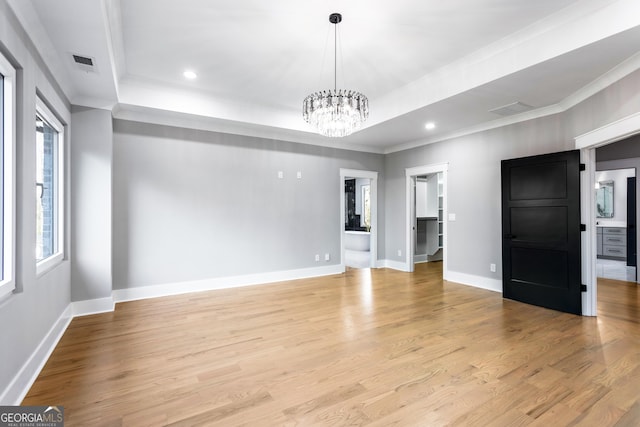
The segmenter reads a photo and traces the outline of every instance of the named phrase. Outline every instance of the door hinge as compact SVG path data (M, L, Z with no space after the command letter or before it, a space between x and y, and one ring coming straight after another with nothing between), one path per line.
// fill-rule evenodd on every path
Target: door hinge
M586 224L580 224L580 231L586 231Z
M586 169L586 164L580 163L579 166L579 171L585 171Z
M581 292L586 292L587 290L587 285L585 285L581 284L580 287Z

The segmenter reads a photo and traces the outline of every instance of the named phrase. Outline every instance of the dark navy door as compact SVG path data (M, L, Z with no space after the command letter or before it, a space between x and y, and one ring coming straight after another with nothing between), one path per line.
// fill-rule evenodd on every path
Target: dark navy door
M581 314L581 253L580 196L580 173L579 150L502 161L502 171L503 297L570 313Z
M637 235L636 212L637 207L636 192L636 177L629 177L627 180L627 266L637 266Z

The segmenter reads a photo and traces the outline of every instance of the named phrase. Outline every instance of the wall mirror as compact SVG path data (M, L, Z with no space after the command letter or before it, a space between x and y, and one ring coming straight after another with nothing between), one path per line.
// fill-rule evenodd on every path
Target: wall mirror
M599 181L596 191L597 215L598 218L613 218L614 214L614 181Z

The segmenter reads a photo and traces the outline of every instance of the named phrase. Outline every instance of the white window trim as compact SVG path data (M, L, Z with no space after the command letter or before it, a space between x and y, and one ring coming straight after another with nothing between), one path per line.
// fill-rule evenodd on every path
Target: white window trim
M361 219L360 226L363 227L366 225L365 218L365 187L369 187L369 191L371 189L370 184L371 183L363 185L362 185L360 189L361 193L361 201L362 199L361 208Z
M65 213L64 209L65 203L65 196L64 191L65 187L64 174L64 150L65 142L64 127L50 109L38 96L36 99L36 113L50 125L55 129L58 134L57 143L57 176L55 208L57 215L57 226L55 238L57 243L56 252L50 256L36 263L36 275L39 277L54 268L62 262L64 258L65 237L64 223L65 225Z
M15 190L15 179L16 115L16 73L15 69L4 56L0 53L0 72L4 77L4 103L3 108L5 121L4 132L4 176L2 182L4 186L3 191L5 209L3 219L4 238L2 242L4 258L3 263L3 275L0 281L0 298L14 291L15 287L15 210L16 203Z

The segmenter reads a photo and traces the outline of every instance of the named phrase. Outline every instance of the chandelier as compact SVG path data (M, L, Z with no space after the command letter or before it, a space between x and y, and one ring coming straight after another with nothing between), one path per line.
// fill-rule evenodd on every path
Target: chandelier
M332 13L329 17L329 21L336 26L334 30L334 90L325 90L313 93L305 98L303 102L303 117L306 122L311 124L320 134L329 137L342 137L347 136L359 129L364 121L368 118L369 110L367 97L359 92L351 90L337 90L336 85L337 63L337 24L342 21L342 15L338 13Z

